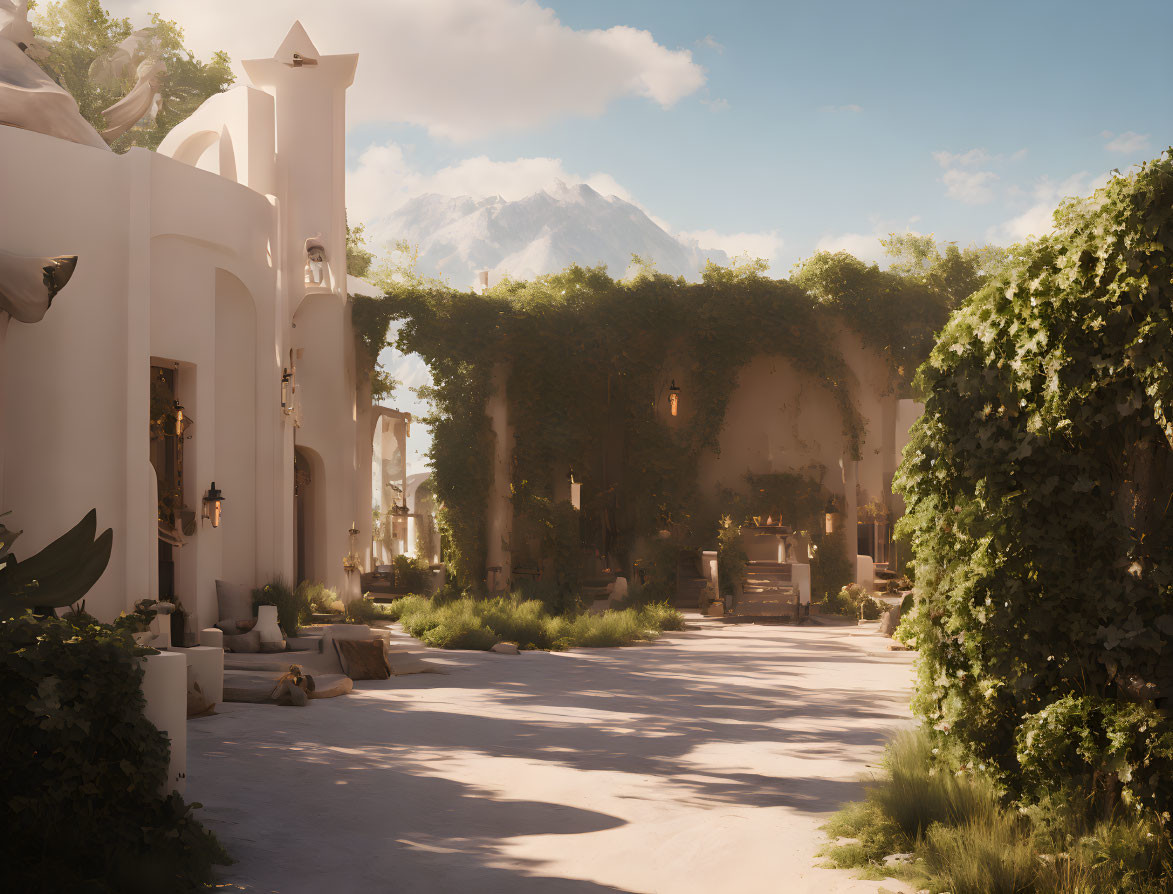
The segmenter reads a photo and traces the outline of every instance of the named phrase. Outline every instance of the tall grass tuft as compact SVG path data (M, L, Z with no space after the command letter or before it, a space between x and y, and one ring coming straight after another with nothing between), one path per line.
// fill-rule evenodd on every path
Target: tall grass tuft
M997 812L988 816L967 820L957 826L937 823L929 827L921 850L928 870L935 885L954 894L1020 894L1037 891L1035 884L1040 865L1028 836L1023 835L1020 820L1010 812Z
M979 774L954 775L937 756L925 730L900 733L888 746L883 765L885 772L868 790L867 800L846 805L823 826L829 836L852 840L826 849L830 864L840 867L861 867L872 874L895 871L921 887L958 894L1161 894L1173 891L1173 848L1169 832L1157 820L1132 814L1088 826L1085 816L1065 801L1032 805L1021 810L1001 803L993 783ZM895 870L882 864L885 855L912 851L916 858L911 865Z
M900 732L889 745L884 762L887 778L869 793L882 812L896 823L910 840L915 840L924 834L934 822L955 825L990 820L999 810L997 793L987 780L973 777L955 775L941 766L934 756L932 742L922 730Z

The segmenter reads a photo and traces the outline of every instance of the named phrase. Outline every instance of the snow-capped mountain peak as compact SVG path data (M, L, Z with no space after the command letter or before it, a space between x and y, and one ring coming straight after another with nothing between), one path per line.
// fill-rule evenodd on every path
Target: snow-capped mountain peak
M480 271L489 270L492 283L506 276L525 279L560 270L573 263L591 266L604 263L613 277L623 277L634 253L653 262L660 271L696 280L707 260L728 263L728 256L720 250L704 250L694 241L679 238L665 231L636 206L616 196L604 196L585 183L570 184L560 181L519 200L426 194L415 197L384 218L368 222L368 231L384 242L403 240L419 248L419 273L443 277L456 288L466 288Z

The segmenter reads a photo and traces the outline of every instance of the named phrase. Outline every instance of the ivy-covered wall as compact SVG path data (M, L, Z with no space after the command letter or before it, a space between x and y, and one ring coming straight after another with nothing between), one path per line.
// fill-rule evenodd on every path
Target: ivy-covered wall
M515 518L509 545L517 561L526 564L538 556L564 569L577 563L580 544L610 557L612 565L625 569L642 554L663 550L663 530L674 547L713 547L730 492L746 491L746 474L822 466L817 483L826 495L844 492L840 458L849 464L862 457L869 427L860 410L860 378L865 379L869 397L906 393L909 358L926 341L923 332L908 345L908 334L935 325L938 317L854 330L854 304L827 300L794 281L771 279L755 264L731 268L710 267L697 284L646 271L629 281L615 281L602 269L574 268L530 282L505 281L482 296L415 281L389 288L387 299L355 302L356 325L374 355L389 320L400 319L397 349L420 355L432 371L431 462L446 550L454 575L466 585L483 586L489 535L485 525L495 440L486 410L494 370L504 363L512 444L510 493ZM729 449L722 436L741 373L760 357L785 367L790 384L802 389L819 445L782 446L776 461L734 469L719 458ZM926 288L870 268L864 273L891 283L876 300L924 293ZM565 512L569 472L582 484L583 503L577 518ZM673 380L680 389L679 416L668 414L668 391ZM846 531L836 552L849 553Z

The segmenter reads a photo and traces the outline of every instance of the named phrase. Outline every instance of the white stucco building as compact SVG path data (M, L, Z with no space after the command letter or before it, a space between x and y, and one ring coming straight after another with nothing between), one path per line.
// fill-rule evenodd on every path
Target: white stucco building
M77 272L41 322L0 322L0 507L12 512L8 525L25 531L18 552L26 555L46 545L96 506L100 528L114 528L114 551L106 573L86 598L86 610L107 621L140 600L171 590L189 614L189 632L216 623L216 579L256 586L272 578L321 580L349 599L358 595L359 574L343 567L351 552L369 566L372 516L372 437L381 412L371 407L368 384L358 370L346 273L344 184L345 94L356 73L357 55L321 55L299 23L271 57L244 61L247 82L213 98L172 131L156 153L136 148L124 155L17 127L0 126L0 247L21 255L77 254ZM203 516L212 483L224 496L219 527Z

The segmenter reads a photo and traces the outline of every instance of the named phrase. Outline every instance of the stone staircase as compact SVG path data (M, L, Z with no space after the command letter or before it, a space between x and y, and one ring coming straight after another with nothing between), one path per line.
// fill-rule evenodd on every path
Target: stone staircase
M752 561L746 565L746 579L734 606L734 613L739 616L762 617L774 617L794 615L798 611L799 588L792 580L791 566L787 563Z

